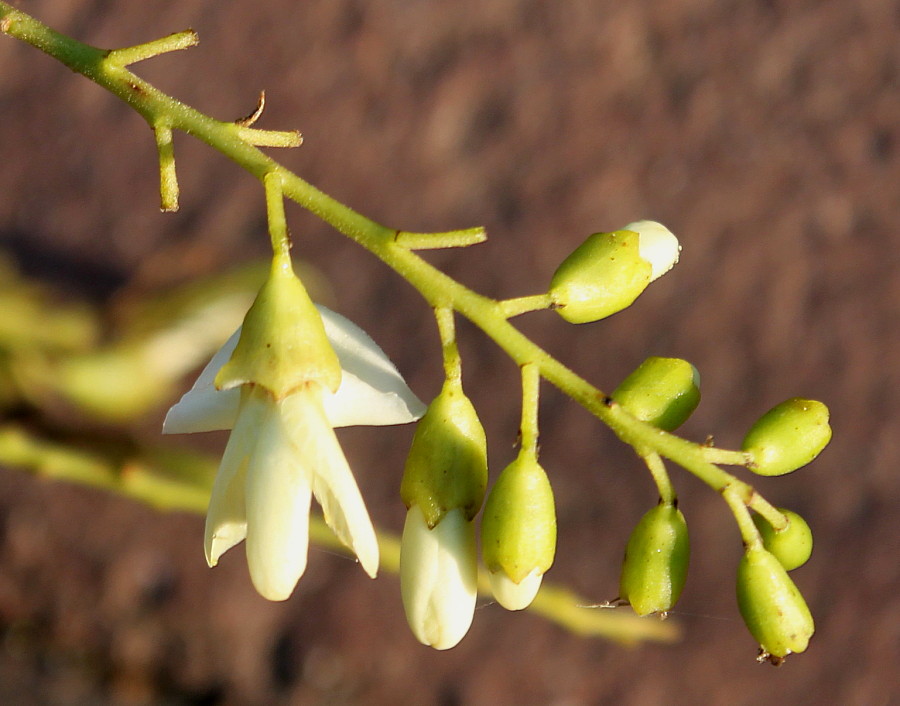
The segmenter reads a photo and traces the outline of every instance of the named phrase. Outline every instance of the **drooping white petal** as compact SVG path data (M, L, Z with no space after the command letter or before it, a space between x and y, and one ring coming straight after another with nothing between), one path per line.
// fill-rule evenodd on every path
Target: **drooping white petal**
M308 549L309 515L311 499L311 486L306 460L300 456L282 417L277 403L267 397L267 392L254 390L249 393L265 398L264 403L270 405L270 411L263 423L257 430L258 437L247 467L245 492L247 525L246 542L247 561L254 586L263 597L275 601L288 599L306 568ZM311 437L316 430L310 429L306 431Z
M530 572L518 585L501 569L495 572L490 572L489 576L493 595L499 604L508 610L515 611L527 608L533 601L541 585L543 574L536 569Z
M341 363L343 375L341 386L334 395L325 397L325 409L332 427L357 425L381 425L402 424L414 421L424 414L425 406L406 384L399 372L384 352L363 329L344 317L322 306L317 306L322 317L326 333Z
M247 525L244 498L246 473L249 459L254 451L258 438L257 430L266 420L268 410L265 404L248 390L239 417L231 434L216 476L207 512L204 545L207 562L211 567L216 565L220 556L245 538Z
M216 353L200 374L191 389L174 405L169 409L163 423L163 434L194 433L234 428L236 422L241 394L239 387L221 391L215 388L214 380L219 370L230 358L237 344L241 331L240 327Z
M325 307L317 306L322 317L327 335L337 354L343 368L342 383L337 392L322 397L327 416L332 427L356 425L386 425L407 423L419 418L424 412L425 406L408 387L400 374L381 349L360 327ZM191 389L167 412L162 433L191 433L232 428L236 419L240 396L236 389L222 391L215 389L214 380L218 371L229 359L241 334L239 328L206 366Z
M357 484L341 448L322 407L321 397L328 392L316 384L287 397L280 403L283 422L294 446L298 462L303 464L311 482L313 494L320 505L326 522L342 542L353 550L365 571L374 579L379 565L379 552L376 535Z
M420 642L440 650L452 648L465 636L473 620L477 594L477 563L473 523L467 521L460 507L448 512L433 529L429 529L419 505L413 505L408 511L401 541L400 574L402 598L407 620L413 633Z

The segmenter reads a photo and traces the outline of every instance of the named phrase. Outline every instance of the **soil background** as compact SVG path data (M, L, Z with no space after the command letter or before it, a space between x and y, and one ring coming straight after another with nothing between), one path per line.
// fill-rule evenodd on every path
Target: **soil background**
M475 249L431 253L428 259L485 294L502 298L539 291L561 259L589 234L647 217L665 222L682 239L682 262L626 312L600 324L572 328L550 313L523 317L522 328L603 389L610 389L647 355L679 356L694 362L703 376L703 402L682 433L733 447L756 416L788 396L819 398L831 406L835 440L817 462L792 476L758 481L767 498L807 516L817 538L813 560L794 574L818 621L809 651L777 669L755 663L756 647L736 613L733 582L741 542L724 502L686 474L673 468L694 547L691 576L674 619L684 629L680 644L632 649L575 636L537 617L483 604L464 643L444 654L421 647L406 630L395 577L369 581L352 562L317 549L293 599L274 605L254 595L240 549L210 572L202 561L202 518L153 511L101 492L43 482L13 470L0 470L0 704L462 704L647 705L835 704L873 706L900 703L897 669L900 653L900 248L900 4L893 0L457 0L289 1L148 3L135 0L20 0L18 6L61 31L98 46L125 46L193 26L201 46L140 65L137 72L200 110L228 120L249 113L263 88L269 101L260 127L302 129L304 147L276 156L317 186L380 222L412 231L485 225L491 240ZM31 48L2 37L0 51L0 245L36 273L102 303L135 284L158 289L265 254L267 243L260 188L230 162L182 135L176 139L183 205L177 214L159 213L154 149L147 126L125 105ZM554 482L561 528L553 577L598 602L615 596L622 548L633 523L656 500L649 479L628 449L564 397L548 390L542 410L542 458ZM369 329L425 400L437 392L441 374L430 313L405 284L362 250L301 210L290 208L298 254L332 278L337 308ZM512 458L518 416L517 370L470 326L461 326L465 381L488 429L494 473ZM411 428L341 433L372 513L383 526L399 530L404 513L396 491ZM164 408L143 422L155 434Z

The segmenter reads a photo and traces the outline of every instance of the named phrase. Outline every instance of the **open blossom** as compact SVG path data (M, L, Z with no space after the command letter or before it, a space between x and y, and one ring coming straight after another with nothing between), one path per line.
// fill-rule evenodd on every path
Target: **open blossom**
M326 522L341 540L355 552L364 570L372 577L377 572L379 557L375 533L354 478L332 428L351 425L386 425L413 422L425 409L380 348L357 325L323 307L318 307L326 333L341 365L341 382L336 392L312 378L278 398L262 385L242 384L222 391L215 386L216 375L231 357L241 335L238 330L205 368L191 390L169 410L164 423L164 433L188 433L228 428L232 430L213 488L206 521L205 551L208 564L213 567L223 553L246 538L247 560L252 580L259 593L272 601L288 598L306 567L311 496L319 502Z

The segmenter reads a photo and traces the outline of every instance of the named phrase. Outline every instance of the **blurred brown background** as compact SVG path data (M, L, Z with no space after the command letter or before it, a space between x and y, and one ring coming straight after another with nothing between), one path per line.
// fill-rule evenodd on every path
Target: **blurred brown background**
M601 388L610 389L648 354L686 357L702 371L704 400L683 434L734 446L757 415L788 396L816 397L830 405L836 440L814 465L789 477L758 482L767 497L808 517L818 542L811 563L794 574L818 621L810 651L777 669L755 664L755 646L739 619L732 591L740 539L724 503L685 473L672 469L695 544L691 576L675 617L685 633L681 644L633 649L577 638L540 619L483 606L466 641L446 654L420 647L406 629L394 576L371 582L351 562L316 549L297 593L285 604L268 604L253 593L239 549L212 572L203 563L201 518L162 514L100 492L42 482L15 471L0 471L0 702L14 704L626 704L887 704L900 702L895 670L900 652L900 434L900 251L896 248L900 209L900 4L890 0L487 0L372 0L147 3L134 0L20 0L18 6L64 32L99 46L125 46L193 26L201 35L200 47L138 66L139 74L217 118L234 119L249 112L263 87L270 102L260 127L302 129L305 145L278 157L317 186L377 220L412 231L486 225L491 239L476 249L435 253L428 259L488 295L506 297L538 291L561 259L589 233L645 217L663 221L682 239L682 263L627 311L602 324L571 328L551 314L526 316L521 326ZM104 303L128 284L159 288L266 253L264 211L259 186L224 158L182 135L176 139L183 208L176 214L159 214L153 141L143 122L115 99L29 47L1 38L0 60L0 243L31 270ZM622 547L633 524L655 499L648 477L627 449L572 403L548 390L542 412L542 456L557 491L561 543L552 576L597 601L614 597ZM340 310L369 328L424 399L438 391L440 367L430 314L401 281L356 246L295 207L288 211L300 255L332 277ZM462 326L465 380L488 429L494 472L512 458L518 414L516 369L469 326ZM342 435L374 517L397 530L404 514L396 491L410 428L351 431ZM148 434L160 425L164 409L145 420Z

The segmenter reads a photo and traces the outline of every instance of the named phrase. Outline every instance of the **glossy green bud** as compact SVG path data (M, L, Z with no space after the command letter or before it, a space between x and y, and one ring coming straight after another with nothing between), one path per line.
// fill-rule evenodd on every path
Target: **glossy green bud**
M610 233L594 233L560 264L552 279L549 292L558 314L571 323L587 323L605 318L631 305L649 284L652 266L639 255L639 235L630 231L617 231Z
M417 505L421 508L428 527L433 528L447 512L460 507L470 522L481 507L487 483L487 457L485 433L474 408L458 381L447 380L437 398L432 401L417 427L406 463L400 491L407 508Z
M739 565L737 575L737 600L741 614L749 630L762 648L762 657L777 663L789 654L804 652L814 631L814 621L803 597L778 559L768 551L758 546L747 549Z
M487 499L481 524L482 553L484 562L490 573L495 598L507 609L520 610L530 604L540 585L541 577L551 566L555 556L557 529L553 492L545 471L538 463L533 454L524 452L501 472Z
M627 307L641 294L648 284L669 270L677 262L680 249L677 238L661 224L650 221L638 221L612 233L594 233L562 262L552 278L549 293L558 313L570 323L585 323L600 320Z
M653 613L666 613L675 605L683 589L687 574L690 552L688 532L683 514L672 504L661 503L645 514L632 533L627 545L620 582L620 598L629 602L637 614L642 616Z
M750 454L752 461L747 467L759 475L776 476L789 473L809 463L825 448L832 436L828 408L818 401L793 398L779 404L764 415L753 425L742 442L742 450Z
M700 380L698 370L686 361L675 358L649 357L612 392L612 398L634 416L659 428L670 431L680 426L696 408L700 400Z
M268 390L277 400L290 394L303 384L317 382L333 392L339 387L342 375L340 363L326 336L321 317L287 258L275 257L268 277L244 319L239 340L231 358L218 372L215 381L217 389L227 389L246 384L255 384Z
M794 570L807 562L811 555L813 544L813 538L811 530L807 522L798 513L782 508L778 508L788 519L788 526L778 532L762 515L754 515L753 520L761 535L764 547L778 559L784 568L788 571Z

